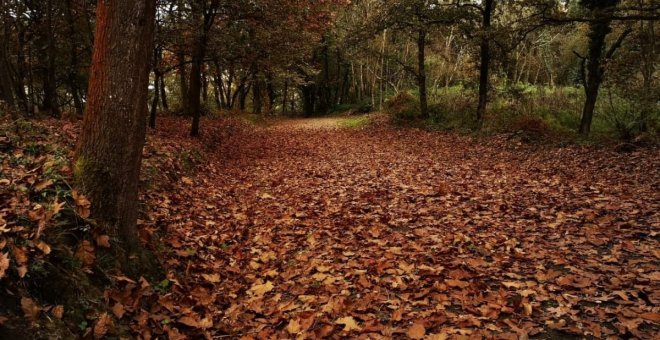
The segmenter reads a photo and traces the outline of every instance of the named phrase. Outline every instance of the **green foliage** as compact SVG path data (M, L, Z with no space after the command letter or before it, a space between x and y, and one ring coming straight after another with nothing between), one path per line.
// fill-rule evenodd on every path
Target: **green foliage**
M358 117L353 117L347 118L341 121L340 120L340 125L345 128L354 129L360 129L366 127L369 123L369 118L365 116L356 116Z
M399 94L388 99L385 104L385 109L387 113L391 114L396 121L408 121L417 119L420 115L419 99L407 92L400 92Z
M644 103L635 102L621 96L614 92L610 89L605 92L597 106L598 113L601 113L594 122L593 130L597 132L614 134L618 138L625 141L631 141L644 132L644 127L656 133L655 129L660 112L657 107L650 109L650 116L643 116L643 110L648 108L641 107Z

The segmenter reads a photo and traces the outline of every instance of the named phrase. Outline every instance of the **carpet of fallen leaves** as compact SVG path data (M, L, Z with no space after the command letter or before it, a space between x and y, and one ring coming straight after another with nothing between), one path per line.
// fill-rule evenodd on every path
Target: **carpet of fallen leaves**
M114 283L105 293L108 312L95 312L81 332L90 338L121 334L126 326L140 338L373 338L450 339L507 338L658 338L660 331L660 213L660 154L658 149L639 149L631 153L618 153L607 147L584 146L558 147L525 145L506 135L480 138L394 127L380 121L357 130L329 120L307 121L281 121L267 127L255 127L232 120L205 120L203 138L194 141L186 136L184 119L160 119L157 131L151 131L144 152L141 239L156 238L167 279L160 282L133 280L118 273L108 273ZM31 275L27 262L46 256L47 248L34 236L38 231L49 232L48 223L25 227L11 221L16 211L50 211L62 200L83 219L86 215L84 198L51 194L47 198L56 202L40 210L36 199L15 199L3 213L7 221L0 229L11 242L0 243L0 265L0 277ZM6 171L5 185L17 192L38 193L49 187L67 187L59 176L47 183L35 175L36 161L49 165L52 157L24 158L27 147L6 164L25 158L31 162ZM102 236L93 235L72 251L93 273L95 248L107 246ZM57 318L69 312L66 306L42 306L26 296L23 312L34 319L47 312ZM64 130L70 147L76 130L68 124L61 130L53 122L49 134ZM55 153L63 173L67 174L66 147ZM22 265L16 248L28 254ZM56 219L63 213L55 211L44 216Z
M553 338L574 336L658 338L660 327L660 268L659 263L660 159L657 148L623 154L591 146L557 148L524 145L504 136L479 138L395 128L380 124L363 129L338 129L335 124L303 124L282 122L268 128L238 129L209 150L210 158L194 176L180 178L169 191L152 191L144 197L150 207L145 221L163 232L168 276L150 310L132 308L141 294L151 296L148 284L130 282L109 296L122 316L128 308L134 330L146 338L165 334L174 339L195 336L242 338L449 338ZM185 139L179 123L169 121L159 134ZM205 146L215 143L207 131Z

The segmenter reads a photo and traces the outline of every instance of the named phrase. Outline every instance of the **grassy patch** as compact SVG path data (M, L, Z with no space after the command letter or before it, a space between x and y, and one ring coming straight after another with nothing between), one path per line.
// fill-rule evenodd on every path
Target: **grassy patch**
M340 126L344 128L355 129L360 129L366 127L369 123L369 118L365 116L356 116L358 117L354 117L346 118L341 121L340 122Z

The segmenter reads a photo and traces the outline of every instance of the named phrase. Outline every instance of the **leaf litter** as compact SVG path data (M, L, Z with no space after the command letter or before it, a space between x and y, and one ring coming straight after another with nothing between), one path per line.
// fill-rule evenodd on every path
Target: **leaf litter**
M281 123L269 128L255 127L233 120L205 120L204 136L198 141L186 137L179 118L164 118L149 139L144 151L142 182L145 211L139 222L140 238L147 243L157 237L162 245L159 255L167 274L162 282L135 281L118 273L110 276L115 284L105 292L107 312L95 314L85 332L97 338L118 333L117 326L126 325L140 338L168 337L175 340L194 337L268 338L341 338L345 337L430 339L555 337L562 336L657 338L660 328L660 276L658 239L660 202L659 150L650 148L623 155L605 147L586 146L554 147L524 145L504 136L482 138L398 128L380 122L360 130L331 127L308 129L305 125ZM41 178L29 169L52 165L51 156L31 159L34 164L9 169L0 180L0 185L18 190L3 192L10 200L0 215L0 279L9 275L25 276L31 261L49 256L51 246L40 239L63 208L84 219L89 215L89 200L74 191L63 202L58 195L43 203L32 202L22 192L39 192L64 187L60 177ZM91 237L70 250L86 268L99 261L94 250L113 246L107 236L92 230ZM21 298L21 308L29 320L35 320L45 311L60 319L67 306L41 306L29 297ZM11 220L20 213L31 220L32 230ZM5 160L5 165L25 157L21 149ZM74 138L76 129L66 125L64 136ZM59 158L56 164L65 174L71 171Z

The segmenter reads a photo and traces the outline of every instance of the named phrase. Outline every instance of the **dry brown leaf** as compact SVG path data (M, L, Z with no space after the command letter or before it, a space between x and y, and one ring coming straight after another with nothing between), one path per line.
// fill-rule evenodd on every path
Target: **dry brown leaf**
M45 254L47 255L50 254L51 250L51 248L49 245L42 241L39 241L35 243L35 246Z
M100 235L96 237L96 244L101 247L108 248L112 247L111 246L110 241L110 237L107 235Z
M468 282L459 280L455 280L449 279L450 280L445 280L446 284L451 287L464 288L468 287L471 284Z
M301 332L301 325L298 320L294 319L291 319L288 324L286 328L287 332L288 332L291 334L297 334Z
M94 262L96 257L94 247L91 242L87 241L88 240L83 240L75 254L76 257L86 266L91 266Z
M119 303L115 303L113 307L112 306L112 311L115 316L117 319L121 319L125 313L125 310L123 304Z
M646 313L644 313L640 314L640 317L646 320L652 321L655 322L660 322L660 313L648 312Z
M82 194L75 190L72 191L72 196L76 205L76 211L80 217L84 218L88 218L90 216L91 208L91 202Z
M32 322L36 322L38 320L41 309L32 299L26 297L22 297L24 298L21 298L21 307L24 314L26 318Z
M51 180L49 179L45 179L47 180L44 180L35 185L34 188L36 192L39 192L50 186L55 183Z
M426 331L425 327L423 323L418 321L413 324L408 330L406 334L412 339L422 339L426 336Z
M266 283L262 284L257 284L252 286L249 291L250 293L251 294L255 296L260 297L274 289L274 286L271 281L267 281Z
M344 325L344 331L349 332L353 330L359 331L361 328L353 317L349 316L335 320L336 325L337 324Z
M53 307L51 311L52 315L57 319L62 319L64 312L64 306L62 305L58 305L54 307Z
M202 277L206 280L212 283L217 283L221 282L221 278L219 274L201 274Z
M93 334L95 339L101 339L105 337L109 330L113 325L112 319L108 313L102 313L97 320L93 328Z
M16 261L19 265L25 265L28 261L28 257L27 252L24 248L15 246L17 247L12 247L12 254L13 254Z
M0 279L2 279L5 275L6 271L9 267L9 259L8 254L0 252Z

